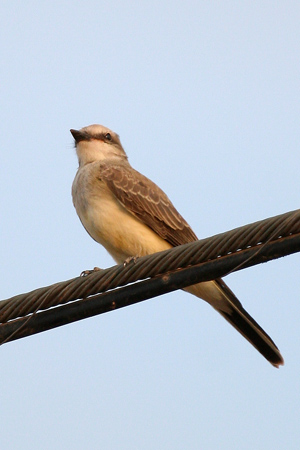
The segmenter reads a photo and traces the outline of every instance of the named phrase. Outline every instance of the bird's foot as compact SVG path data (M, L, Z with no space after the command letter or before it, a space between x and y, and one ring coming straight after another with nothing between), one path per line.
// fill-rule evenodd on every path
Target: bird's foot
M123 264L124 268L125 267L131 263L134 263L134 265L137 261L139 257L140 256L129 256L131 257L126 258Z
M87 276L95 272L102 270L102 269L98 267L94 267L94 269L90 270L85 270L81 272L80 276L83 277Z

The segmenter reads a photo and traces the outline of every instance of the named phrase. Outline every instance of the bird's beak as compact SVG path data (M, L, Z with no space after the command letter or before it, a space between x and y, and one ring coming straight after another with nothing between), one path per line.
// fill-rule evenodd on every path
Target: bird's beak
M78 142L85 140L90 140L90 136L85 132L79 130L71 129L70 130L70 131L74 138L76 143L80 143Z

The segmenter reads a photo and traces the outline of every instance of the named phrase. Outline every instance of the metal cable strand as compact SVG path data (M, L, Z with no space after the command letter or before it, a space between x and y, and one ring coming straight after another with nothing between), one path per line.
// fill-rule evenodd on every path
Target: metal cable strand
M279 239L284 236L300 233L300 209L248 225L208 238L145 257L140 258L134 263L130 263L126 266L120 265L107 269L94 272L86 277L79 277L63 282L57 283L51 286L40 288L26 294L22 294L0 302L0 322L4 323L10 320L25 316L29 314L80 299L84 298L138 281L180 268L199 264L209 260L255 246Z

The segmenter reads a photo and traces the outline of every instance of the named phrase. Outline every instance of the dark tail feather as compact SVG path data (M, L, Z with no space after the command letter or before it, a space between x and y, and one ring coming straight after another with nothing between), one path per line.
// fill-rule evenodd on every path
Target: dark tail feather
M224 282L224 280L214 280L219 286L226 297L230 306L231 311L224 311L217 309L217 311L259 351L273 366L278 367L284 364L284 360L278 348L270 337L247 312L233 293Z

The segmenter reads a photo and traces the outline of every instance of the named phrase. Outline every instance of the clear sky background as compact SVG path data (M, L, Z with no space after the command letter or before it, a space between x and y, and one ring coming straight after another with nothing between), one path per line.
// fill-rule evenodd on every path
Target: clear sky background
M78 163L69 129L100 122L119 133L132 165L160 185L200 237L205 237L255 221L299 208L300 22L299 1L90 1L17 1L1 2L1 48L0 87L1 108L0 221L1 299L80 275L83 269L113 266L113 260L84 230L73 208L70 191ZM226 280L248 311L274 339L285 359L285 366L276 370L208 305L181 291L5 345L0 348L1 374L0 409L1 413L0 449L100 449L104 450L211 449L300 449L300 330L299 254L230 275Z

